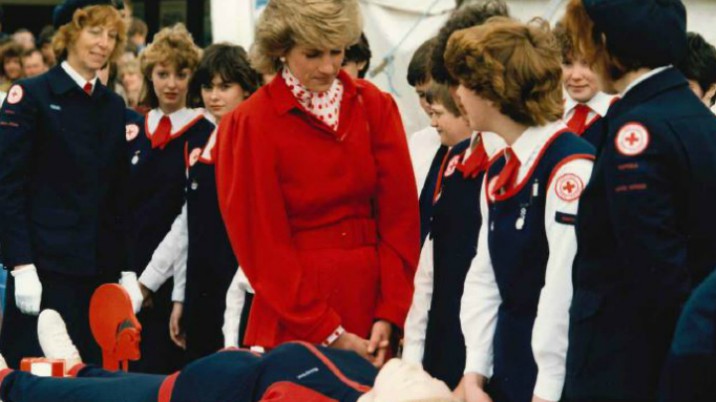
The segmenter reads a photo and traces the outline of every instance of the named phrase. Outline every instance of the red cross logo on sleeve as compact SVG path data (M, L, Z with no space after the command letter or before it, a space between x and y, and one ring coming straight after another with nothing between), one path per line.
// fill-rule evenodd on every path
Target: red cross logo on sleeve
M555 187L555 191L558 197L563 200L569 202L576 200L580 197L584 187L583 183L580 177L572 173L567 173L562 175L556 180Z
M635 156L640 154L648 147L650 140L650 136L648 131L641 123L632 122L624 125L617 134L615 140L615 144L618 152L625 156Z

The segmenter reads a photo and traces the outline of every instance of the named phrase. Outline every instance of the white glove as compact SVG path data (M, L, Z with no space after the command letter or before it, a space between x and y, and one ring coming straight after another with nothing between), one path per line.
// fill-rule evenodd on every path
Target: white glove
M135 314L139 313L141 309L143 301L143 295L135 272L129 271L125 271L121 273L121 277L119 283L128 293L132 303L133 309Z
M36 267L32 264L17 266L11 273L15 281L15 304L22 313L35 316L39 314L42 294L42 285L37 274Z

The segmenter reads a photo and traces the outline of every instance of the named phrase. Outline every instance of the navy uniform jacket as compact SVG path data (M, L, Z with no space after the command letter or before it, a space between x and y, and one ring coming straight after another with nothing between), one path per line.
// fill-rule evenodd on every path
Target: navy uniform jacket
M38 269L77 276L92 276L102 273L118 273L128 266L125 226L128 168L124 105L122 99L98 82L91 96L87 96L59 65L45 74L21 81L11 91L0 112L0 242L3 246L2 256L4 265L9 268L23 264L35 263Z
M578 249L573 272L574 294L572 303L565 392L568 399L654 399L661 367L667 352L678 314L692 287L705 277L716 263L716 214L711 213L716 195L716 118L690 91L684 77L676 69L670 68L640 82L609 110L605 123L607 137L594 169L591 181L581 198L577 225Z

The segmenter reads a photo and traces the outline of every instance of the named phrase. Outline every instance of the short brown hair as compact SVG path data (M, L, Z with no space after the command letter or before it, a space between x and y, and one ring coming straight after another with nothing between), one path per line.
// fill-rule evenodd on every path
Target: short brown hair
M446 110L456 117L460 117L462 114L453 97L448 86L444 84L440 84L436 82L432 82L429 86L426 92L426 100L428 104L438 104L444 106Z
M537 18L526 24L504 17L496 17L488 20L485 24L455 32L449 40L445 57L447 67L452 75L458 79L461 84L483 97L495 103L501 113L520 123L530 126L541 125L560 119L563 113L562 74L560 51L555 38L546 22Z
M297 44L313 47L320 49L330 47L345 48L355 43L359 40L362 30L362 23L361 12L357 0L271 0L262 13L256 26L255 41L249 55L253 68L260 73L265 74L276 73L281 67L280 57L284 56L287 52Z
M567 6L565 16L562 22L570 40L574 52L584 57L585 61L614 80L621 78L627 73L646 66L639 61L626 56L616 56L609 53L602 32L597 28L587 12L581 0L570 0Z
M86 27L101 26L112 26L117 30L118 34L117 41L108 61L111 62L116 61L124 51L126 40L126 28L123 20L118 10L112 6L106 5L93 5L75 11L71 22L59 27L52 40L52 45L54 52L60 60L67 57L68 47L77 40L81 31Z
M174 66L178 71L187 68L193 73L196 69L202 56L201 49L196 46L191 35L183 24L179 23L171 27L164 28L155 35L152 43L141 53L140 58L141 71L144 77L144 82L142 99L141 104L154 108L158 107L158 99L154 91L151 79L154 68L157 64Z
M5 76L4 65L6 60L12 58L17 58L20 63L21 57L24 53L24 49L21 44L18 43L11 39L9 42L0 46L0 76Z
M146 23L140 19L136 17L132 17L130 25L128 29L128 36L131 37L135 35L139 35L146 36L148 33L148 27Z

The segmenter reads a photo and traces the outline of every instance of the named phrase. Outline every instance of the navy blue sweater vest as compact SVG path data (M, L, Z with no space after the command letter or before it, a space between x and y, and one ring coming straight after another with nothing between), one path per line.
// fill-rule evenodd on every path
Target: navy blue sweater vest
M231 246L218 203L215 173L215 165L211 161L199 158L189 169L186 193L188 216L189 242L187 269L187 277L184 307L184 321L187 334L187 352L189 360L204 356L214 352L223 346L222 328L224 316L226 293L236 271L238 263ZM197 137L188 138L187 147L188 153L199 152L207 143L200 143L201 138Z
M438 176L440 172L441 165L449 149L447 146L441 145L438 149L433 159L420 194L419 197L419 203L421 227L421 248L427 236L430 232L434 204L433 199Z
M181 135L168 143L164 149L152 149L150 139L145 132L145 124L140 125L140 133L129 144L129 155L131 167L130 184L130 211L132 217L130 229L132 245L132 269L140 274L150 261L153 253L169 231L174 220L180 213L185 199L184 195L186 182L185 144L190 138L199 137L206 143L214 128L213 124L201 118Z
M443 178L440 198L434 208L431 235L433 242L433 293L428 318L423 365L426 371L435 377L446 382L450 388L454 388L463 375L465 356L465 345L460 324L459 312L465 277L476 252L477 237L481 223L481 217L479 209L479 196L483 175L479 174L476 178L464 177L460 170L456 170L451 174ZM462 157L471 142L467 139L452 148L451 155Z
M544 285L549 251L545 228L545 197L551 176L560 163L569 158L590 157L594 154L594 148L589 143L569 132L563 132L551 138L525 179L519 182L505 197L489 202L489 217L488 246L497 284L502 300L499 310L494 338L494 372L489 388L494 401L522 402L531 400L537 373L537 369L531 346L531 336L541 290ZM507 160L502 156L489 167L486 177L489 185L499 174Z

